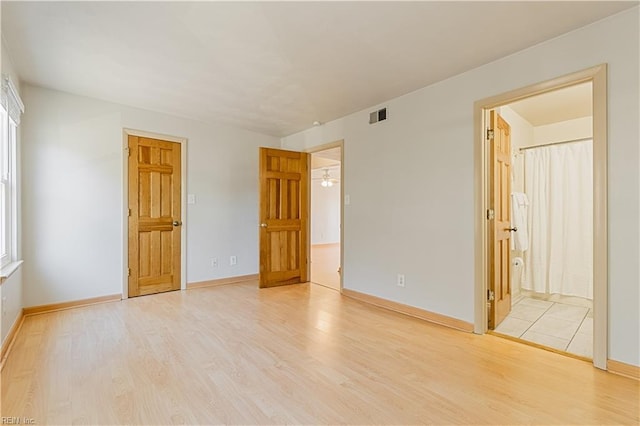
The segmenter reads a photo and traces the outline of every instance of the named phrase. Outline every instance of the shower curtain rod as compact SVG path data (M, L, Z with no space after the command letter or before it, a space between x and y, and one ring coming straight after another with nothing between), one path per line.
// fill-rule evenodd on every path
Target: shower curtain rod
M594 139L591 137L587 138L583 138L571 140L554 142L543 144L537 145L533 145L519 148L519 151L529 150L530 149L543 147L557 145L571 143L585 141Z

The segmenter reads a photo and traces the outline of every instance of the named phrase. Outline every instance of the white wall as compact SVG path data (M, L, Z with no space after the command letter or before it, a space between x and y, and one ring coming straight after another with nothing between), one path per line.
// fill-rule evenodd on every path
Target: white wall
M501 115L509 124L511 128L511 142L513 179L512 182L512 191L524 192L524 166L523 157L519 150L521 147L533 145L534 137L534 127L525 119L508 106L504 106L497 109Z
M321 179L324 173L324 169L312 170L312 177L317 179L312 180L311 189L311 244L327 244L340 242L340 184L337 183L330 187L321 187ZM334 178L340 178L340 167L334 167L330 169L330 175Z
M16 321L23 307L23 283L21 266L2 284L0 291L0 341L3 343L10 329ZM1 73L10 77L22 98L22 88L20 84L20 79L16 72L3 39L0 46ZM21 209L20 205L21 201L20 197L21 181L21 170L18 168L16 186L18 192L17 207L18 222L17 237L17 248L16 259L21 259ZM21 151L21 129L19 127L17 137L17 160L20 161Z
M529 122L508 106L497 107L499 113L507 122L510 126L511 132L512 174L512 192L524 192L524 157L520 153L519 148L533 144L533 138L534 128ZM511 255L511 283L512 295L516 297L519 295L524 279L524 269L522 265L516 267L513 263L513 259L517 257L523 258L523 252L518 250L512 250Z
M604 20L409 94L334 121L282 139L283 148L304 149L344 138L345 193L351 200L344 213L344 287L396 301L471 322L474 318L474 223L473 104L477 100L608 62L609 170L609 358L634 365L640 365L639 212L639 127L639 12L637 7ZM368 125L368 112L382 106L387 107L389 120L372 125ZM406 274L406 288L395 286L397 272ZM385 170L385 180L377 179L379 170Z
M534 137L534 145L572 140L578 139L589 138L593 137L593 118L591 116L534 127L533 135Z
M276 138L230 127L208 124L31 86L25 86L24 100L27 108L23 121L23 201L25 306L32 306L122 293L124 204L123 199L123 172L124 168L123 127L187 138L187 187L182 190L196 195L197 203L188 207L185 225L187 232L187 282L258 273L258 146L278 146ZM210 257L219 257L219 268L211 268ZM230 255L237 255L237 266L229 266Z

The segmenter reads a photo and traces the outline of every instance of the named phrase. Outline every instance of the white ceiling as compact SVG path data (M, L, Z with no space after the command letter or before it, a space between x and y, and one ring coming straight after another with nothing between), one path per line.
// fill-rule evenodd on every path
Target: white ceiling
M534 126L539 126L574 119L590 116L592 115L592 83L584 83L559 90L528 98L508 105L510 107L522 117Z
M340 165L339 163L335 165L312 170L311 177L315 180L320 180L324 177L325 173L328 173L330 178L335 181L339 181L341 176Z
M638 4L634 2L591 1L545 2L139 2L2 2L2 33L19 74L25 82L59 90L209 122L219 122L277 136L287 135L310 127L314 121L326 122L377 104L489 62Z
M328 149L321 151L312 153L311 158L311 165L312 169L328 168L333 166L340 165L341 161L341 147L336 147Z
M314 156L311 157L311 166L312 170L323 169L328 167L332 167L338 165L340 165L340 161L337 161L320 157L314 155Z

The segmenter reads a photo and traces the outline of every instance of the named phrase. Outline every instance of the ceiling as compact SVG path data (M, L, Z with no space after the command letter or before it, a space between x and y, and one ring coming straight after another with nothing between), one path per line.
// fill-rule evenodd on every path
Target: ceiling
M329 167L326 167L312 170L311 176L312 180L322 180L327 173L330 179L336 182L340 180L341 175L340 164Z
M311 168L313 169L330 168L335 166L339 166L341 162L341 146L332 148L317 152L311 153Z
M377 104L489 62L636 5L638 1L462 2L130 2L2 2L2 32L10 55L22 79L27 83L77 94L204 121L222 123L276 136L284 136L310 127L314 121L326 122Z
M510 107L533 126L539 126L574 119L590 116L592 115L592 83L584 83L525 99L508 105Z

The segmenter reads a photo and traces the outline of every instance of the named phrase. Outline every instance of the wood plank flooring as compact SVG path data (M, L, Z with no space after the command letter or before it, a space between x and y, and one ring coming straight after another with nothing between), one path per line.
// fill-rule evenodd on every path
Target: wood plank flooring
M340 290L340 276L337 272L340 266L340 243L333 244L324 244L314 245L310 246L311 262L310 278L312 283L319 284L333 289Z
M33 418L38 424L381 424L639 424L639 382L597 370L588 363L488 335L480 336L449 329L358 302L327 288L308 284L257 290L257 282L168 293L27 317L2 372L1 415Z

